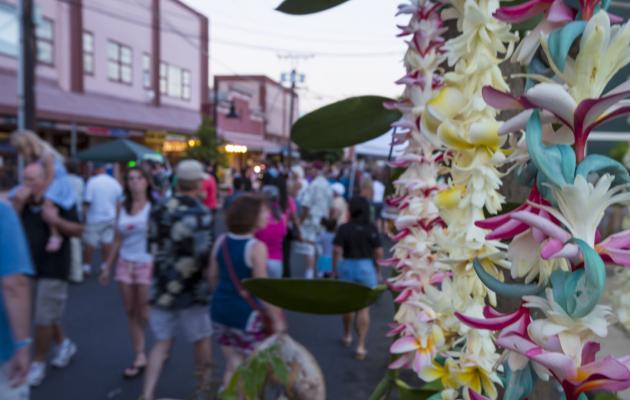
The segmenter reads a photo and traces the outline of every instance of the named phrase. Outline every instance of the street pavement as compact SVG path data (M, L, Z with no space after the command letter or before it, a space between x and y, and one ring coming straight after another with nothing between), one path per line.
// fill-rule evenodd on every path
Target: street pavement
M81 283L71 285L64 323L67 334L78 345L78 353L70 365L64 369L48 368L47 376L42 385L32 390L31 400L137 400L141 391L142 379L128 380L122 379L122 371L132 363L132 351L128 334L126 318L118 289L114 283L107 287L100 286L93 275ZM342 347L340 340L342 332L340 316L320 316L292 313L288 313L289 334L314 354L325 376L327 399L366 400L387 369L389 340L384 336L393 313L393 303L390 295L386 292L372 308L372 320L368 341L368 358L364 361L355 361L353 350ZM186 399L191 397L194 387L192 347L179 335L170 358L165 365L157 390L158 398ZM213 345L213 356L217 368L215 375L217 380L223 368L223 360L218 347ZM291 259L294 270L302 271L299 256L295 255ZM149 346L153 339L148 332Z

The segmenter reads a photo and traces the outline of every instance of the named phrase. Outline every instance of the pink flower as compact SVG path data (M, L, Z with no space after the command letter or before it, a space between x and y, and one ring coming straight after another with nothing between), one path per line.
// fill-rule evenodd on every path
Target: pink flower
M486 240L502 240L511 238L525 231L530 228L527 224L514 218L515 214L522 211L527 211L537 214L542 211L531 204L550 205L538 191L536 185L534 185L525 203L510 212L483 220L476 221L475 225L483 229L487 229L492 231L486 236Z

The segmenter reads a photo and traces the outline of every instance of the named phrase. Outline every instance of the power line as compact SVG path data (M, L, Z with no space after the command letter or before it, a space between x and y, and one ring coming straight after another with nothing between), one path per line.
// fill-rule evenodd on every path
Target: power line
M373 52L354 52L356 53L348 52L349 53L341 52L324 52L304 50L289 49L260 45L255 45L247 43L230 40L215 38L213 42L215 43L261 51L268 51L278 53L290 53L298 55L312 55L320 57L339 57L343 58L364 57L387 57L395 55L401 55L401 51Z
M398 51L376 52L324 52L299 50L252 44L219 38L215 38L209 42L230 46L260 51L267 51L277 53L310 54L323 57L352 58L375 57L385 57L402 54ZM83 4L83 7L92 11L140 26L151 29L152 25L149 23L123 15L89 4ZM198 35L180 31L169 23L164 16L162 19L169 25L170 29L165 29L161 26L159 31L177 34L184 39L195 48L199 49L199 43L191 43L190 39L198 40ZM70 4L81 4L76 0L56 0L60 2ZM205 56L209 56L208 52L202 50ZM142 4L136 3L138 6L145 7Z

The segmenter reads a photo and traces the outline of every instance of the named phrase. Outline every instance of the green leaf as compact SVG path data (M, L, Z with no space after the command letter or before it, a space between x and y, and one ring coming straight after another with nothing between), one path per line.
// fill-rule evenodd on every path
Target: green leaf
M593 398L593 400L617 400L619 399L616 394L608 392L599 392L601 393L597 393Z
M282 308L293 311L315 314L343 314L357 311L373 304L386 289L386 285L380 285L374 289L355 283L328 279L257 279L244 279L243 284L254 296Z
M295 15L305 15L320 12L335 7L349 0L284 0L275 10L285 13Z
M358 144L382 135L388 131L392 123L400 119L401 113L397 110L389 110L384 108L383 103L392 100L387 98L378 96L362 96L342 100L323 107L305 115L296 121L291 130L292 139L299 147L313 150L341 148Z
M399 398L401 400L426 400L438 392L440 392L444 388L433 386L425 385L421 387L413 387L398 378L395 383L398 390Z
M394 382L394 380L387 373L379 383L375 389L370 396L368 400L382 400L387 394L390 390Z
M289 375L289 370L284 362L281 358L276 356L272 357L270 362L273 374L276 379L284 386L288 385Z

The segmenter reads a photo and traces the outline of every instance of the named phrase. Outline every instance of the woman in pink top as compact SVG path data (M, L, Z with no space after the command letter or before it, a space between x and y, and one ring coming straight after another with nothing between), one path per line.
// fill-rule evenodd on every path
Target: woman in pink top
M269 278L281 278L283 270L283 242L288 230L288 224L290 212L290 205L284 210L281 205L279 189L275 186L271 185L265 185L261 191L265 198L272 215L271 216L267 225L255 233L255 237L261 241L266 245L268 252L267 271Z

